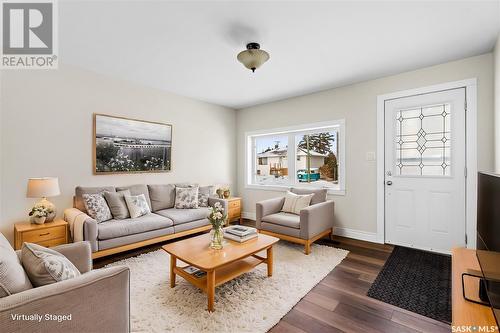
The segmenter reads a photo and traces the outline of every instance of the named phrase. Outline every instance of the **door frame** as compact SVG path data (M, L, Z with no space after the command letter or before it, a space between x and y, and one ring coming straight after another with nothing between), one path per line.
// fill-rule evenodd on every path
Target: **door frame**
M466 122L465 126L466 130L466 170L464 170L466 178L466 215L465 217L466 247L476 249L476 227L477 205L477 93L477 78L471 78L469 79L450 82L390 93L377 96L377 209L377 243L385 243L385 102L389 100L461 88L465 88L466 104Z

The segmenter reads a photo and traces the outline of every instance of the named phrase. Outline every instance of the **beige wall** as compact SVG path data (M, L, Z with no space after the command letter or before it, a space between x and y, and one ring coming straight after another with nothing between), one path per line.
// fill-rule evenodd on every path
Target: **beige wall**
M75 185L122 185L138 183L164 183L190 181L206 184L236 184L235 157L235 111L230 109L201 102L153 89L110 78L72 67L60 66L59 70L17 71L4 71L1 85L1 175L0 179L2 199L0 229L11 241L13 234L13 223L24 220L35 199L25 198L28 177L56 176L60 179L61 196L52 199L61 214L63 209L71 206ZM172 155L173 171L169 173L116 175L92 175L92 116L94 112L169 123L173 124L173 150Z
M346 196L331 196L336 204L336 226L368 233L376 233L376 161L366 161L366 152L376 152L376 119L377 95L441 83L477 77L478 87L478 163L480 170L491 170L494 164L493 147L493 54L489 53L478 56L370 81L240 110L237 115L238 190L244 201L244 211L253 214L255 210L255 203L260 200L279 196L281 192L245 189L244 166L245 156L245 132L259 129L283 127L307 123L332 120L344 118L346 122Z
M494 99L495 107L494 105L495 123L495 172L500 174L500 34L497 39L497 40L493 54L494 60Z

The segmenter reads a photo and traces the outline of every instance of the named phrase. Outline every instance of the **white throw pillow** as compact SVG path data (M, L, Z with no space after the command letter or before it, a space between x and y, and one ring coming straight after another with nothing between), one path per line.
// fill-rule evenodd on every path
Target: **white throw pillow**
M144 194L139 194L141 195L133 196L124 196L127 205L131 218L136 218L151 213L150 209L145 196Z
M314 194L300 195L298 195L289 191L288 190L285 197L285 201L283 206L282 211L299 215L301 210L309 206L312 198Z

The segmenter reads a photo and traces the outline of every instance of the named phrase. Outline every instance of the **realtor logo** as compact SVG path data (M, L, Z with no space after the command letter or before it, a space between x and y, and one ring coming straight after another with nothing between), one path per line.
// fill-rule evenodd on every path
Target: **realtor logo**
M2 58L1 69L11 68L18 69L57 68L57 57L55 53L56 47L55 1L38 1L22 2L11 0L3 0L2 5Z

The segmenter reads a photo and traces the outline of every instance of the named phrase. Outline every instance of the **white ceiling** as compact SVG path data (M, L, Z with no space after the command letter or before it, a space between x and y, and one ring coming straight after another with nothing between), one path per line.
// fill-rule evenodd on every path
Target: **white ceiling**
M249 106L393 74L491 51L500 26L500 1L402 1L396 2L278 1L274 2L210 1L193 2L151 1L59 1L59 45L61 62L75 65L91 70L197 99L238 109ZM270 53L270 60L253 74L236 60L237 53L245 48L246 42L260 42L262 48Z

